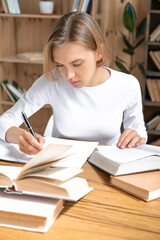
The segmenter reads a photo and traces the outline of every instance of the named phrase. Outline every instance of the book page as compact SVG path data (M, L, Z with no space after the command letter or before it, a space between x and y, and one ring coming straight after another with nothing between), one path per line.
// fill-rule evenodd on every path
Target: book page
M47 167L51 163L58 160L62 158L62 155L72 146L68 145L52 144L50 144L42 150L33 158L27 163L24 166L17 179L19 179L27 170L35 168L35 172L36 170L36 167L41 167L41 169L43 169ZM38 171L40 169L38 168L37 168Z
M0 165L0 174L2 174L6 176L13 182L14 178L15 180L16 178L20 172L22 168L22 167L9 166L5 165Z
M46 145L51 144L56 144L54 143L61 144L68 144L73 146L71 148L67 150L65 154L68 154L69 156L62 160L60 160L54 163L53 166L60 167L68 167L77 168L81 168L98 145L98 142L81 141L75 140L63 139L50 137L46 137Z
M28 162L32 157L33 159L33 155L28 155L23 153L19 150L19 146L16 144L9 143L2 140L0 140L0 160L4 160L8 161L24 163Z
M143 145L132 148L127 148L121 149L115 146L98 146L97 148L100 153L107 158L113 161L120 163L126 163L137 160L143 158L153 155L159 155L160 157L160 147L153 146L145 144Z

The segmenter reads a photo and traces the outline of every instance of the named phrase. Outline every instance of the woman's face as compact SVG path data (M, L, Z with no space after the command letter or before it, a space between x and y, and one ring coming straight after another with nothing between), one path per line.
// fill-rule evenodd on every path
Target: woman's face
M98 69L96 65L96 62L101 59L101 54L97 51L93 51L87 48L76 42L68 42L54 48L53 53L54 61L61 74L73 87L77 88L94 86L99 84L98 79Z

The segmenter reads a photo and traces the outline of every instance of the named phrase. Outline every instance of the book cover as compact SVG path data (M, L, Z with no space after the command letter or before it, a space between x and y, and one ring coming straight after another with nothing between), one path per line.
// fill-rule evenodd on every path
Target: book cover
M158 69L160 72L160 63L155 54L154 51L150 50L149 53L150 56L155 65Z
M40 232L47 232L54 222L63 208L63 200L57 199L52 199L33 196L25 196L21 195L5 194L2 189L0 189L0 226L3 226L11 228L20 229L31 231Z
M110 185L114 186L124 191L142 199L146 201L150 201L156 199L160 197L160 171L150 171L152 172L147 172L135 174L128 175L115 177L113 176L110 177Z
M83 1L80 11L85 12L87 12L88 7L89 3L90 0L83 0Z
M160 114L156 115L150 120L146 123L146 127L149 129L154 129L160 121L160 115L158 115Z
M72 11L72 12L76 12L78 9L80 2L80 0L73 0Z
M148 78L147 80L146 78L146 83L150 98L152 102L155 102L156 101L154 92L152 83L152 79Z
M10 91L12 94L17 100L23 96L23 92L24 93L27 91L25 89L16 82L15 81L11 81L13 82L8 83L7 87Z
M91 163L102 170L112 175L120 175L136 173L140 172L149 171L160 169L160 148L156 146L153 146L146 144L131 148L127 148L121 149L115 146L99 146L97 147L97 151L94 151L91 156L88 160Z
M10 100L14 103L18 100L13 96L11 92L8 88L8 84L9 84L8 80L5 80L1 82L0 83L3 89L6 93Z
M10 14L21 14L21 10L19 0L6 0L7 2L7 4L9 11Z
M150 41L157 41L158 38L160 34L160 25L158 25L152 32L150 35Z
M2 1L2 5L5 13L9 13L9 10L7 5L6 0L2 0L1 3Z

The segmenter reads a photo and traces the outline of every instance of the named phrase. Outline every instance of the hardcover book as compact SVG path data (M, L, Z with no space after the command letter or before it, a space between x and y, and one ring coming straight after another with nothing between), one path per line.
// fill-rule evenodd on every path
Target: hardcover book
M53 199L31 196L15 195L9 194L5 194L1 188L0 190L0 226L3 226L11 228L20 229L31 231L42 232L47 232L54 222L63 208L63 200L59 199Z
M149 172L146 172L135 174L128 175L115 177L113 176L110 177L110 185L114 186L127 192L146 201L149 201L160 197L160 171L153 171Z
M147 171L158 170L160 169L160 147L145 144L133 148L129 148L121 149L115 146L99 146L97 147L98 151L94 151L88 161L94 165L107 172L112 175L122 175L141 172Z

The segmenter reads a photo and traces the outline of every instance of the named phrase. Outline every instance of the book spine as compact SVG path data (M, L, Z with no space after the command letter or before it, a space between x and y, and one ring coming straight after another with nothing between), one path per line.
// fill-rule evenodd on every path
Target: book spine
M8 84L7 87L12 93L13 94L17 97L15 98L19 97L17 98L21 98L23 94L20 93L12 84Z
M7 94L11 101L15 103L17 101L16 97L15 99L14 97L8 88L7 89L8 81L7 80L3 80L5 81L1 82L1 85L3 89Z

